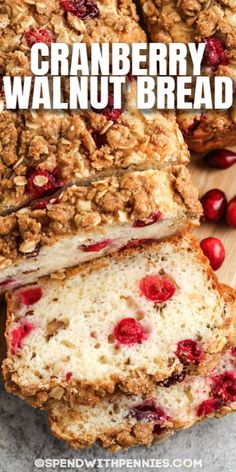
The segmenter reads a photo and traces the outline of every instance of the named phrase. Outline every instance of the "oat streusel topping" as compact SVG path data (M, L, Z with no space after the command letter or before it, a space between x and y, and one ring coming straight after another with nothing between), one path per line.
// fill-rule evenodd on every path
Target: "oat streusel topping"
M111 177L92 183L88 186L72 186L65 190L56 198L50 199L45 208L25 207L7 216L0 216L0 268L6 267L23 254L32 253L38 245L51 245L59 238L63 236L84 233L106 225L129 224L137 220L146 220L153 212L160 211L164 218L171 218L179 212L193 220L197 220L201 213L201 207L198 201L198 191L192 186L188 170L183 166L176 166L162 171L152 171L128 173L119 177Z
M90 15L80 15L80 11L74 11L67 5L74 3L64 0L0 0L0 74L7 75L28 75L30 70L29 60L30 56L30 47L36 42L42 41L48 44L52 42L63 42L69 45L78 42L84 42L88 44L94 42L139 42L145 41L145 34L138 24L138 18L134 3L130 0L101 0L97 2L90 0L95 6L97 14L92 11Z
M157 112L145 114L135 108L136 83L134 80L129 87L123 111L116 121L109 120L109 116L91 111L71 113L39 111L16 112L4 111L0 114L0 214L23 205L36 198L42 198L51 194L63 186L103 177L127 169L136 169L157 168L172 164L184 164L188 162L188 151L172 113L161 113Z
M140 0L151 41L168 43L175 42L185 42L183 43L206 41L208 49L208 62L205 57L203 74L230 76L236 82L236 0ZM204 119L199 119L199 112L178 112L178 122L190 147L199 152L236 143L236 101L232 108L225 111L215 110L208 110L205 114ZM218 64L214 49L218 50L220 55ZM213 50L214 58L210 57Z

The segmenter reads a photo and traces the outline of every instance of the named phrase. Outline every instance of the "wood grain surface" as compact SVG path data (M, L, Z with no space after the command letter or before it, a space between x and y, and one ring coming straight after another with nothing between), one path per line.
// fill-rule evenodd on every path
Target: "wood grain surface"
M193 181L199 190L201 196L207 191L213 188L218 188L224 191L229 201L236 194L236 164L232 167L226 170L217 170L209 168L203 165L202 157L196 156L192 156L190 167L192 173ZM216 273L221 282L229 284L236 290L236 229L232 229L224 223L216 224L205 223L195 230L195 233L199 239L202 239L211 236L218 237L225 244L226 256L224 263ZM236 148L229 148L236 151Z

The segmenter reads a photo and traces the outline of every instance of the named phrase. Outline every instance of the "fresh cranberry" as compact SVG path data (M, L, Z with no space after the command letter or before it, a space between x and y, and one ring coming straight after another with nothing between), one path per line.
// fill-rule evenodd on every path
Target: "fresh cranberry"
M26 322L25 322L17 328L12 331L11 334L11 353L14 354L16 353L17 349L23 348L22 347L22 345L24 338L28 336L33 329L34 329L32 325Z
M167 278L161 277L157 275L148 275L141 280L139 286L141 293L147 298L157 303L162 303L166 301L171 298L174 294L176 290L176 286L172 281Z
M207 119L206 115L204 113L200 113L202 114L195 116L191 124L188 128L182 128L183 135L187 138L192 137L192 136L194 133L199 127L201 123Z
M219 65L223 65L225 66L229 64L227 53L223 44L220 39L219 39L215 36L211 36L207 38L204 38L204 42L206 43L202 64L208 67L211 67L213 71L217 70L217 69Z
M212 388L212 393L214 397L218 397L223 400L227 402L235 402L236 400L236 372L234 371L228 371L224 372L220 375L216 377Z
M99 13L99 9L95 1L93 0L61 0L60 3L62 7L66 13L69 12L81 19L83 20L92 19L98 17Z
M211 398L213 399L206 400L202 402L199 406L197 410L197 416L200 417L204 416L203 417L207 416L220 409L224 404L224 403L221 399L215 398Z
M229 203L226 212L226 220L229 225L234 228L236 228L236 195Z
M138 343L140 344L145 340L147 339L148 335L145 331L141 324L133 318L124 318L117 323L114 329L113 333L117 341L122 344L130 345Z
M104 109L100 110L94 110L98 113L99 113L103 114L108 120L114 121L113 122L117 121L120 116L122 113L122 109L114 109L114 100L113 95L109 94L108 99L108 103L107 105Z
M163 215L158 210L158 212L151 214L147 219L143 220L136 220L133 224L132 226L135 228L140 228L148 226L153 224L157 222L159 222L163 220Z
M186 376L186 373L184 372L178 373L174 372L170 377L163 381L158 383L158 385L162 386L166 388L168 388L175 384L183 382Z
M112 241L113 240L106 240L93 244L87 246L85 245L80 246L80 249L85 252L98 252L111 245Z
M221 220L227 206L227 200L224 192L218 189L212 189L205 193L200 200L203 207L203 216L206 221L211 222L217 222Z
M223 243L217 238L212 237L208 237L208 238L203 239L200 243L201 248L206 257L208 258L213 270L216 270L220 268L225 258L225 251Z
M39 168L35 170L31 170L28 175L28 179L27 190L33 197L38 198L42 196L49 195L58 189L62 186L62 184L59 179L58 170L57 168L51 173L45 170ZM39 183L41 177L43 184Z
M135 418L138 421L154 422L158 422L159 424L163 424L167 417L162 407L156 405L154 400L152 399L148 399L142 403L135 406L131 411L131 416Z
M204 156L203 161L207 166L218 169L226 169L230 167L236 163L236 153L232 151L225 149L226 150L221 149L223 150L214 150Z
M71 377L72 379L73 373L72 372L68 372L66 375L66 381L70 381Z
M23 290L19 293L19 297L22 304L28 306L32 305L36 303L41 299L42 295L43 295L42 290L40 287L34 287L29 289Z
M177 346L177 349L176 354L180 361L184 364L194 364L198 365L203 359L204 357L204 353L202 348L200 344L197 342L191 339L187 339L180 341Z
M34 44L39 43L44 43L48 45L50 45L53 41L53 37L51 32L45 29L41 28L41 29L37 31L31 30L25 33L25 37L28 47L30 47L31 48Z

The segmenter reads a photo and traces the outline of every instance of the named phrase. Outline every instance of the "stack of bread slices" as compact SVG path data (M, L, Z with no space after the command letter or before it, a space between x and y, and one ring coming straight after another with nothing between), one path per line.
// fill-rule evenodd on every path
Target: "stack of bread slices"
M32 406L47 409L52 432L75 448L91 446L97 439L105 447L114 451L140 444L147 445L208 416L219 416L236 409L235 295L233 290L219 283L197 241L190 233L191 228L199 224L201 207L187 167L189 154L173 113L143 112L135 108L136 82L131 76L123 110L114 110L112 96L105 110L72 113L24 112L1 111L0 116L1 179L0 192L0 290L7 298L7 324L6 329L7 355L2 368L7 391L21 397ZM31 1L6 0L0 8L1 21L5 28L0 37L1 74L27 75L31 44L51 38L55 41L71 43L78 41L144 41L146 36L138 24L134 6L130 1L98 3L90 0L81 20L78 2L37 0Z

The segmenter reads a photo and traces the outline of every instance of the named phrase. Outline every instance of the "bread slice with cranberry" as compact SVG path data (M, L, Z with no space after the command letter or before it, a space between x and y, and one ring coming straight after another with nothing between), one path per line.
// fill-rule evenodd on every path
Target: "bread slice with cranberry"
M99 180L105 177L135 170L156 169L178 164L187 164L189 160L189 154L173 113L147 112L138 111L135 105L136 89L136 82L132 81L128 86L127 93L124 98L122 110L114 110L111 104L99 113L92 111L73 113L63 113L40 111L15 112L3 111L0 116L0 214L4 214L26 205L33 200L42 200L62 188L74 184L86 184L92 180Z
M235 1L211 0L207 2L192 2L192 0L163 0L157 3L153 0L140 0L145 21L152 42L162 42L168 44L173 42L180 43L205 42L206 44L202 65L201 75L220 76L226 76L231 77L235 85L236 75L235 61L236 51L236 42ZM190 148L197 152L204 152L212 149L216 149L231 145L235 145L236 141L236 96L235 94L233 106L226 110L178 111L177 116L180 127ZM189 61L189 70L192 65ZM215 92L212 90L213 98Z
M183 428L188 428L204 418L220 417L236 411L236 360L235 349L231 349L222 354L218 365L209 372L201 375L173 376L162 384L158 384L152 397L145 399L138 396L127 396L119 392L104 398L100 404L92 407L76 405L72 408L64 401L59 401L52 403L49 416L52 431L58 438L68 442L72 448L83 448L90 447L97 441L104 447L114 452L134 446L141 445L149 446L154 442L168 438L173 432Z
M186 371L205 371L229 343L235 333L232 303L218 282L196 240L189 234L165 242L147 244L140 248L128 249L77 268L66 274L64 280L41 279L38 284L23 287L7 294L8 316L6 336L8 347L8 355L2 366L7 390L38 406L46 406L51 399L66 399L70 402L93 404L99 401L105 394L118 388L130 394L150 396L154 394L156 383Z
M191 183L189 172L183 165L164 170L133 172L115 177L109 177L93 182L86 186L73 186L65 190L56 197L41 200L31 207L23 208L12 214L0 217L0 289L3 291L12 287L34 282L40 277L81 263L120 249L127 245L134 245L144 239L155 239L159 240L180 232L192 225L197 224L201 213L201 207L198 201L198 193Z

